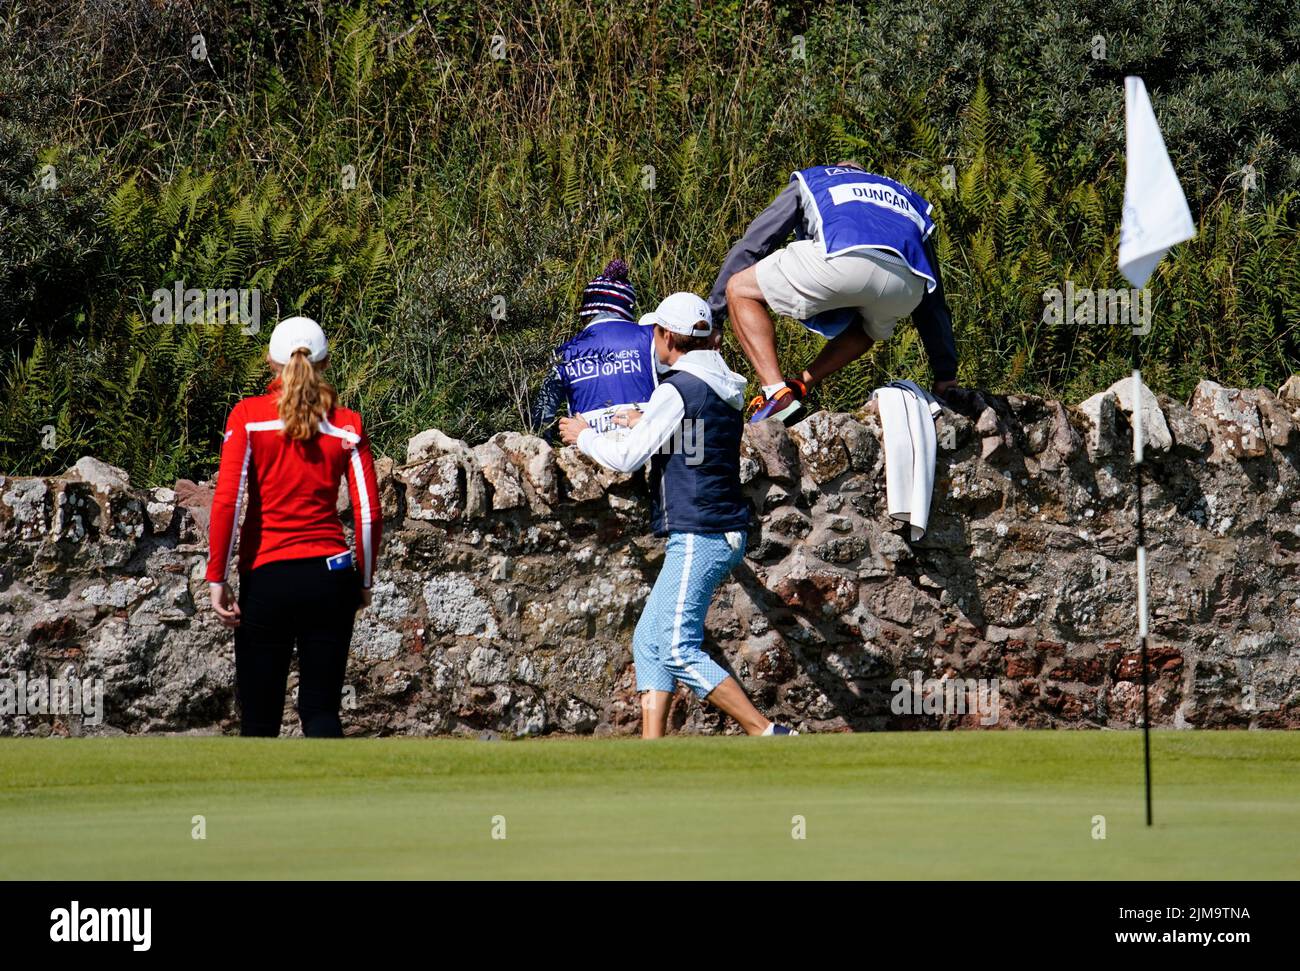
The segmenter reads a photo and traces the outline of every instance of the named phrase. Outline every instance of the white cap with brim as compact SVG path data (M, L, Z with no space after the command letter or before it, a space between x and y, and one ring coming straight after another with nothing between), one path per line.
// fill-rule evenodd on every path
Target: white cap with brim
M311 363L318 363L328 355L328 344L324 333L318 323L308 317L296 316L279 321L271 335L269 347L269 356L277 364L284 365L288 363L294 352L300 348L306 348Z
M675 334L690 337L707 337L713 333L712 314L707 302L694 293L678 292L670 295L658 304L655 310L642 316L639 321L643 325L655 324Z

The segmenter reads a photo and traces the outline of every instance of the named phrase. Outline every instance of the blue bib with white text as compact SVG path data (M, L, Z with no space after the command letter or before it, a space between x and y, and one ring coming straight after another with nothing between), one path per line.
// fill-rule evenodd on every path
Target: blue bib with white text
M934 229L930 203L903 184L883 176L847 167L817 166L794 172L791 178L799 183L803 211L812 237L823 243L828 257L859 249L877 249L893 252L904 260L912 271L925 279L928 292L936 288L935 272L926 253L925 242Z
M571 414L589 416L612 413L617 408L645 404L658 384L653 347L653 327L613 317L595 320L557 350L558 366L568 400Z

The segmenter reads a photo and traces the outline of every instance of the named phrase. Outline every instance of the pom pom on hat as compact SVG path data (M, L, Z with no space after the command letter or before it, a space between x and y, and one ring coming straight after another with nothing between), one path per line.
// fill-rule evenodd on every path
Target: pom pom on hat
M585 319L602 314L612 314L627 320L635 320L636 296L634 288L627 279L629 270L625 260L615 258L607 264L601 274L594 278L584 290L578 317Z

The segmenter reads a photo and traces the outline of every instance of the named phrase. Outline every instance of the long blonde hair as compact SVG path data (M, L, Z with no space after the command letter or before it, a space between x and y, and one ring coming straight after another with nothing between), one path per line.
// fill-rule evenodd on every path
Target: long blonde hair
M309 441L317 432L320 421L326 418L335 405L337 398L335 390L322 376L325 360L315 364L311 362L306 348L299 348L292 353L287 364L280 370L279 381L278 414L284 425L283 433L290 441Z

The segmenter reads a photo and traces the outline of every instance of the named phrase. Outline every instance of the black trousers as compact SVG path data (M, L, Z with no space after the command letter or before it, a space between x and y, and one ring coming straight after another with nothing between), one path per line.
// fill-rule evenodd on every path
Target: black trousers
M241 619L235 638L237 696L241 712L241 735L276 737L280 732L291 657L296 646L299 663L298 710L304 735L311 737L342 737L339 711L355 612L361 601L360 575L353 569L330 571L323 557L272 562L240 575L239 600Z

